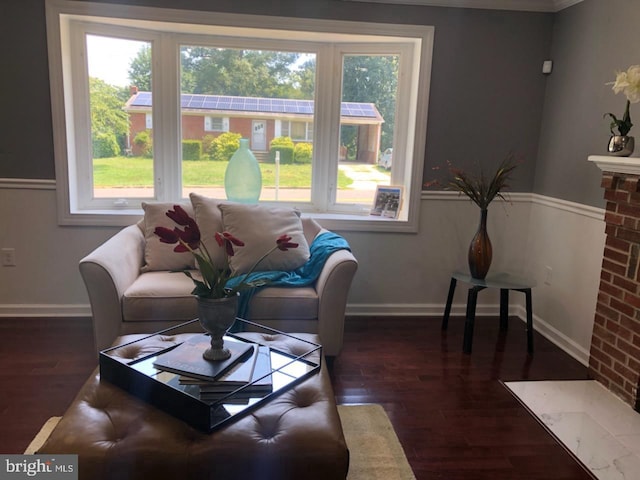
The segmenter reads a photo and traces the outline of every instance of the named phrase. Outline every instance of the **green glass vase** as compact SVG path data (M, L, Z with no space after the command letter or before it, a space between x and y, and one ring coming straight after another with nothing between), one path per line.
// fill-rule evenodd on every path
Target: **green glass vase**
M262 177L258 162L248 146L248 139L243 139L240 139L240 147L232 156L226 169L224 182L227 199L231 201L245 203L257 203L261 194L262 182Z

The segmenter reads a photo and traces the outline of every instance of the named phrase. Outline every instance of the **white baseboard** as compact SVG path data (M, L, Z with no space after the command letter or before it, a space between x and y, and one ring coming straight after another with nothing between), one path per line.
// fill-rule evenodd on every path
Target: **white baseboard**
M533 319L534 330L540 334L585 366L589 365L590 352L586 350L564 334L542 319L534 314ZM515 315L526 322L526 309L522 306L515 306Z
M37 305L31 304L5 304L0 306L0 317L91 317L91 309L89 305L48 304L41 304Z

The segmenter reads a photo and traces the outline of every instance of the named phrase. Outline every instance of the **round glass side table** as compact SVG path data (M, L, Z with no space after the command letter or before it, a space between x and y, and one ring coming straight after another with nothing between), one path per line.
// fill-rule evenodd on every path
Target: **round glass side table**
M447 329L453 298L458 280L470 285L467 298L466 316L463 340L463 353L471 353L472 346L476 307L478 292L488 288L500 288L500 329L504 331L508 329L508 317L509 295L510 290L521 292L525 294L526 308L526 317L527 349L529 354L533 353L532 297L531 289L535 286L535 282L506 273L497 273L488 275L485 279L475 279L469 273L453 272L451 279L442 325L443 330Z

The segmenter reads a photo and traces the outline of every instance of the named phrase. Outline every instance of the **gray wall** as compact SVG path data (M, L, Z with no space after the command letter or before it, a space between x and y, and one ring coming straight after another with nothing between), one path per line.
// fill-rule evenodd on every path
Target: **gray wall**
M631 64L640 64L640 0L586 0L556 14L553 32L551 57L554 61L554 69L548 79L534 187L536 193L584 204L600 207L604 205L600 185L601 171L586 159L590 155L606 155L606 147L609 136L609 120L603 118L604 113L611 112L620 117L623 113L626 99L622 93L615 95L607 83L615 80L615 70L626 70ZM631 117L638 125L631 130L631 136L640 129L640 104L631 105Z
M230 12L432 25L436 27L424 180L435 178L432 166L444 166L448 160L459 166L484 165L489 170L510 151L518 153L524 160L513 183L513 190L532 191L546 79L540 72L542 61L549 57L554 15L538 13L352 3L330 0L265 2L261 0L227 1L182 0L179 7L187 9L207 9ZM0 34L4 51L0 90L0 177L52 179L55 175L52 144L44 8L44 0L4 0L0 8ZM120 3L173 7L177 2L166 0L134 0Z

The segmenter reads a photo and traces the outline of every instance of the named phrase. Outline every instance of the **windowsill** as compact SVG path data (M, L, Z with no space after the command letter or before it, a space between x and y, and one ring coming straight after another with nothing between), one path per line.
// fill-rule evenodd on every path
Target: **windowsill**
M334 231L396 232L403 233L413 233L417 232L417 226L406 220L388 218L370 215L365 215L330 213L302 212L303 215L314 219L325 228ZM71 213L62 216L58 219L60 225L75 226L101 226L124 227L135 223L144 217L142 210L133 209L121 210L96 210Z

